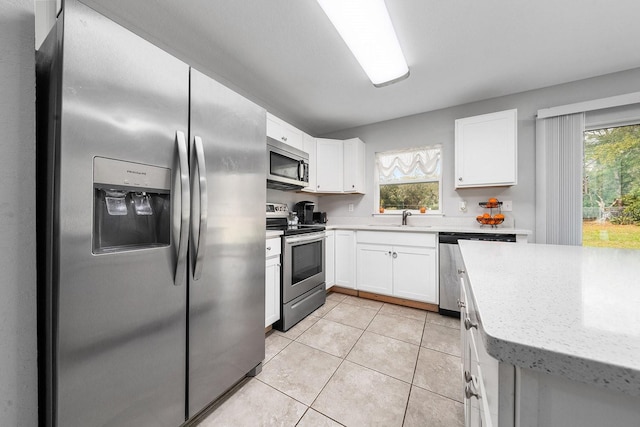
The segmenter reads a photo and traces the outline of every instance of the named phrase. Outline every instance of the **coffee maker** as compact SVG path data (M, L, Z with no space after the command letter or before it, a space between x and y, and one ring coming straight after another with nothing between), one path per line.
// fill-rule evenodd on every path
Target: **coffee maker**
M315 207L315 203L310 201L300 201L294 205L294 209L293 209L296 213L299 219L299 223L304 224L313 224L313 212Z

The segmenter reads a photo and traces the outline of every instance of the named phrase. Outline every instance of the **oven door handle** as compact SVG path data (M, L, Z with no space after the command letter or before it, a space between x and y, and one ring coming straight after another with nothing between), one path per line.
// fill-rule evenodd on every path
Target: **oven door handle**
M305 242L318 241L326 239L326 235L323 231L318 233L312 233L297 237L285 237L285 243L288 244L302 243Z

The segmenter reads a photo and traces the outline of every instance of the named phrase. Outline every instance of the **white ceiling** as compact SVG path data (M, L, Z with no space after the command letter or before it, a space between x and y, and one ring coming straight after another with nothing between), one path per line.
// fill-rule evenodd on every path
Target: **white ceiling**
M374 88L315 0L82 0L208 74L212 75L282 118L314 135L414 114L628 69L640 67L640 0L386 0L387 5L410 68L410 78L387 87Z

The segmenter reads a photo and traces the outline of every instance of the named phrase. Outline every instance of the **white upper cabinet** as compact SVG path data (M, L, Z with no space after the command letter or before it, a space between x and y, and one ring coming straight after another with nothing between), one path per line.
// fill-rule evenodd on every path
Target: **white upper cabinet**
M364 194L365 180L365 143L358 138L344 140L316 138L316 183L315 188L317 193L357 193Z
M358 138L354 138L343 141L343 191L346 193L359 193L364 194L365 180L365 145L363 141Z
M316 192L327 193L343 193L343 140L316 138L316 162L317 166L316 187Z
M269 113L267 113L266 132L267 136L296 148L300 150L304 150L303 145L303 132L288 123Z
M304 132L303 134L303 149L309 156L309 182L307 187L302 189L303 192L316 192L317 182L317 170L316 147L316 138L312 137Z
M513 109L494 113L455 120L455 188L517 185L517 110Z

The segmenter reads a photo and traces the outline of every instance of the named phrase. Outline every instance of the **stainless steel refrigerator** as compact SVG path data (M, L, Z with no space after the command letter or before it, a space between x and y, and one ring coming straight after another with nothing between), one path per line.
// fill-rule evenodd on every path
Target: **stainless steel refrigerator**
M82 4L67 0L55 27L37 54L38 178L40 420L44 426L178 426L195 415L248 374L257 372L264 357L264 293L265 113L263 109Z

